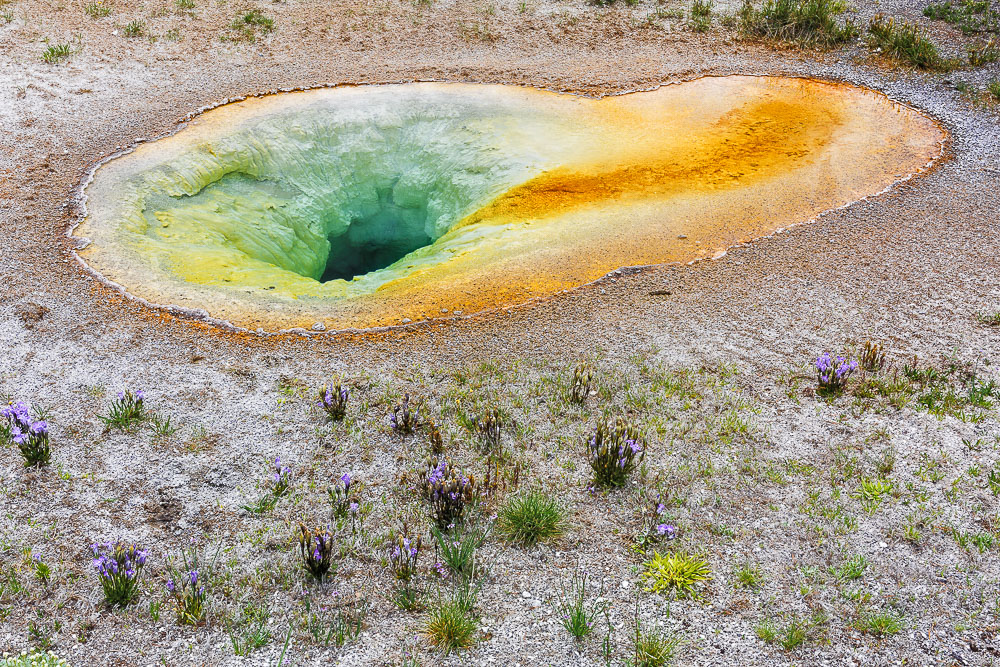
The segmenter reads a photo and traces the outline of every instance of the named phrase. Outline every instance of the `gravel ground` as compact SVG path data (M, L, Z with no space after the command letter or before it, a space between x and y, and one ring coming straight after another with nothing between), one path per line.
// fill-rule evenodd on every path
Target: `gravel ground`
M184 12L169 3L112 6L110 17L91 20L81 5L22 0L1 6L13 19L0 27L0 259L5 284L0 293L0 384L11 396L50 408L54 446L52 466L25 472L15 447L0 450L0 653L37 645L44 635L75 665L276 664L288 627L293 629L285 664L400 664L405 645L425 664L602 665L603 618L593 638L575 644L558 624L558 588L578 563L600 580L611 611L613 665L629 660L634 616L682 639L678 664L993 664L1000 655L997 547L962 546L961 535L998 535L997 499L986 480L1000 452L1000 430L994 410L930 414L914 399L901 407L859 393L861 373L848 394L832 401L816 398L808 365L820 351L883 341L897 370L906 362L946 369L946 358L974 365L980 378L995 378L1000 332L975 316L1000 311L1000 138L996 110L974 104L952 84L1000 79L1000 64L943 75L894 68L858 45L824 54L743 44L720 25L700 36L669 16L648 20L655 6L599 8L582 3L274 3L258 7L275 18L275 32L247 45L218 39L236 14L256 5L222 2ZM181 117L229 98L308 85L432 79L511 83L598 94L727 72L814 76L870 86L938 118L950 133L945 157L933 171L804 226L732 250L722 260L615 275L588 287L499 313L382 332L261 337L226 331L143 308L88 276L75 261L66 232L73 219L75 189L93 163L140 138L169 133ZM456 405L498 403L517 423L505 432L507 494L514 493L513 469L521 463L520 487L544 486L571 511L564 537L528 551L492 538L482 549L489 568L476 609L482 617L474 648L443 658L423 636L426 615L394 608L374 541L403 520L425 531L426 509L409 488L426 451L425 435L403 440L390 433L387 414L405 391L420 397L445 432L453 461L480 476L487 464L456 421ZM305 591L294 543L295 524L326 521L325 486L346 470L363 482L370 513L330 584ZM663 493L681 536L664 548L702 553L712 573L695 601L641 592L642 555L633 545L651 489ZM603 411L630 413L651 435L645 466L626 490L591 496L582 444L587 430ZM165 559L195 537L224 548L207 628L178 627L167 602L155 621L149 605L164 600ZM140 541L153 551L140 601L122 612L105 610L89 562L89 543L119 537ZM306 596L317 609L351 602L358 595L370 604L363 632L340 648L318 644L301 622ZM117 390L145 388L148 407L181 428L171 437L155 438L149 429L105 432L101 419ZM235 657L225 627L246 603L268 608L273 641L248 657ZM243 512L278 454L295 470L294 492L263 517ZM335 373L355 388L347 423L328 426L312 406L312 392ZM594 365L599 390L582 410L559 399L559 391L581 358ZM783 628L799 620L807 637L792 651L760 639L755 629L768 618ZM880 609L902 616L903 631L883 638L860 631L859 620ZM895 491L870 513L856 496L863 479L891 479ZM757 563L765 576L760 590L734 587L734 569ZM422 558L428 605L451 584L435 580L432 551ZM75 53L62 65L41 63L45 41L71 44ZM931 33L951 53L969 40L941 23ZM921 2L886 2L881 11L920 21ZM53 567L47 585L33 578L27 548ZM849 579L842 565L859 554L868 562L862 577ZM128 38L122 26L142 19L146 36Z

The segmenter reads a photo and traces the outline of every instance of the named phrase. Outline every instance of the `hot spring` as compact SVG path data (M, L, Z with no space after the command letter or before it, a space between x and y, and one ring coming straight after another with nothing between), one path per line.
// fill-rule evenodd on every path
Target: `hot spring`
M944 133L931 119L868 89L793 77L707 77L650 91L596 99L513 86L429 83L330 88L250 99L205 112L168 137L143 144L98 168L86 189L86 215L72 233L81 239L80 258L101 276L149 303L183 307L245 328L366 328L512 305L588 283L617 268L701 259L878 192L925 167L939 155Z

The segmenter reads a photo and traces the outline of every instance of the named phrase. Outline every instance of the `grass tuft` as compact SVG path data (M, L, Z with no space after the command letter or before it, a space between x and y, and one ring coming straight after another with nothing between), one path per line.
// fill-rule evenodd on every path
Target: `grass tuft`
M739 588L759 589L765 580L765 576L761 566L754 564L747 563L736 569L734 573L735 581L735 586Z
M901 616L891 611L877 611L863 614L856 622L855 626L859 630L863 632L881 637L883 636L896 634L902 631L904 627L904 623Z
M782 41L793 42L807 45L828 47L843 43L858 36L860 32L857 26L849 20L842 24L835 18L846 10L846 4L840 0L766 0L760 9L755 8L752 0L745 0L738 14L740 29L744 35Z
M883 14L878 14L871 19L868 28L869 42L872 47L879 48L888 56L898 61L907 63L922 69L946 70L952 68L940 55L935 45L928 39L917 25L885 17Z
M456 596L455 598L442 602L430 609L425 632L430 642L441 649L446 653L471 646L474 642L474 636L478 626L478 620L473 614L467 602Z
M43 52L41 58L45 63L52 64L58 63L68 58L72 52L69 44L49 45Z
M565 532L566 512L555 498L540 491L531 491L510 499L503 505L498 513L498 528L501 535L509 541L528 547L560 536Z

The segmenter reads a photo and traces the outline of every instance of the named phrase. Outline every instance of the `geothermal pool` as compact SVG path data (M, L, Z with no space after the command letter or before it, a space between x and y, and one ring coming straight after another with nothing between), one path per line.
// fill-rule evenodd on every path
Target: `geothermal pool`
M513 86L431 83L329 88L249 99L204 112L168 137L143 144L97 168L85 190L86 215L71 233L81 240L80 258L104 279L153 304L178 306L250 329L377 327L511 305L586 284L619 267L694 261L876 193L928 166L940 153L944 133L933 120L878 93L855 86L795 78L732 76L703 78L650 91L596 99Z

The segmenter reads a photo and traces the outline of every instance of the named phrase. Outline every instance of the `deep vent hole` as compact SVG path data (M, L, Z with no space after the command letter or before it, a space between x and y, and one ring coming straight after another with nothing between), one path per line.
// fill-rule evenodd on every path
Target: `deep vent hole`
M350 280L357 276L388 267L412 251L431 244L434 240L424 231L427 215L426 205L404 206L397 205L393 198L393 187L376 189L378 204L370 212L352 219L347 231L329 237L331 247L321 282L339 279Z

